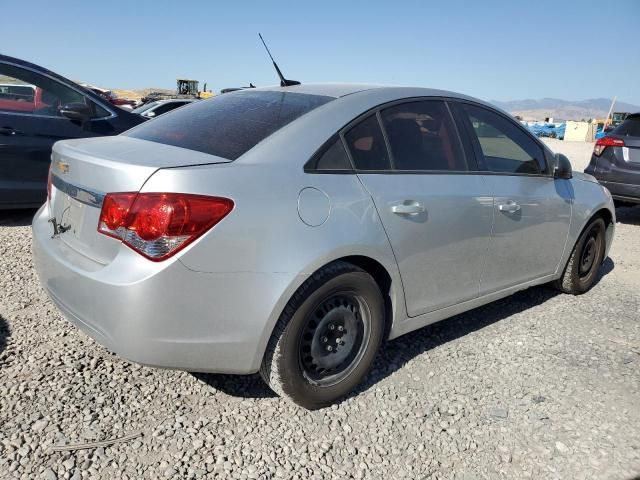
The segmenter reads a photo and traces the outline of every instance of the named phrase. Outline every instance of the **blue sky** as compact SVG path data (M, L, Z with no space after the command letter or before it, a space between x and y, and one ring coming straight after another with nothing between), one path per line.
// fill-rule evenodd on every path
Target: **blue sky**
M249 84L264 85L276 83L275 75L256 33L262 32L286 77L306 82L348 81L427 86L452 90L491 100L555 97L573 100L617 95L619 100L640 105L640 0L594 1L435 1L388 1L244 2L168 1L120 1L98 2L31 0L19 8L33 13L14 21L2 20L0 52L40 64L71 78L110 88L174 87L178 76L207 81L210 89Z

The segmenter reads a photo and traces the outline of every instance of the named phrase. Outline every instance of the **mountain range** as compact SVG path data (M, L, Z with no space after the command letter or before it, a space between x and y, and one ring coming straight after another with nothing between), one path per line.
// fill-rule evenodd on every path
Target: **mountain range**
M514 115L518 115L525 120L543 120L547 117L553 117L555 121L564 120L586 120L594 118L601 119L605 118L609 110L611 103L611 99L603 98L590 99L577 101L571 101L553 98L543 98L541 99L531 99L504 101L493 100L492 103ZM640 112L640 106L635 105L620 101L616 101L614 108L614 112Z

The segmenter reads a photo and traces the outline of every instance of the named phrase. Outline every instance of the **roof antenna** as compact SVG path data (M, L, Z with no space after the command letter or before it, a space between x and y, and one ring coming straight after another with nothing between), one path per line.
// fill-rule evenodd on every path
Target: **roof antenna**
M261 34L259 32L259 36L268 54L272 61L274 67L280 79L280 83L281 87L291 86L300 84L300 82L295 80L290 80L286 79L280 70L277 64L273 58Z

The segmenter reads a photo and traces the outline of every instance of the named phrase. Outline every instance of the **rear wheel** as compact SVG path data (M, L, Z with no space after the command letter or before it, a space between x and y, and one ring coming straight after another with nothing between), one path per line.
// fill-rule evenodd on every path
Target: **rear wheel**
M592 287L597 277L598 270L604 259L605 245L605 232L606 228L605 223L602 218L599 217L592 220L587 226L579 238L569 259L562 277L554 282L554 286L563 292L575 295L582 294Z
M308 279L297 291L287 305L277 324L264 357L260 372L263 378L275 392L308 409L315 409L328 406L354 389L370 368L382 339L384 330L384 301L375 280L366 272L346 262L336 262L323 268Z

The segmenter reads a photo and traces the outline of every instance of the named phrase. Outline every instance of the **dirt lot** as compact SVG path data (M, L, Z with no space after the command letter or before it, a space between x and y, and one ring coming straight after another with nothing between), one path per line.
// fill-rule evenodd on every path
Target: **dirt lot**
M66 322L39 287L30 258L30 213L0 213L0 478L46 479L231 478L294 478L601 479L629 479L640 474L640 207L619 209L616 239L597 286L581 297L564 296L546 287L534 288L387 343L362 388L338 406L308 413L272 395L257 377L202 375L151 369L120 360ZM570 156L576 169L583 169L592 146L550 141L551 147ZM53 453L50 447L118 438L131 434L135 437L112 446Z

